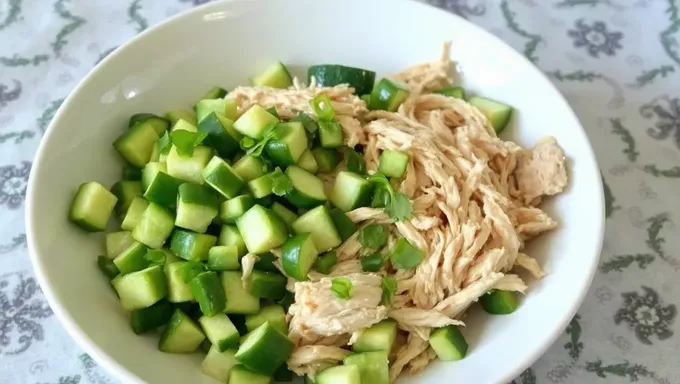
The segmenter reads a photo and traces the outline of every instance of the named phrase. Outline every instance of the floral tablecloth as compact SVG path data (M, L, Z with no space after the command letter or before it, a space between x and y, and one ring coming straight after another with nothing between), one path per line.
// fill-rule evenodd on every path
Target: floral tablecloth
M584 125L596 151L605 188L607 229L599 270L585 302L564 333L540 360L513 381L517 384L546 383L680 383L680 322L676 320L680 293L680 238L674 222L680 222L680 206L677 202L680 177L680 0L426 0L434 5L463 16L508 42L547 74L568 99ZM27 255L23 213L27 181L35 150L52 116L72 89L103 57L138 33L172 15L205 2L201 0L128 0L106 1L74 0L0 0L0 383L80 384L116 382L71 340L54 317L33 276Z

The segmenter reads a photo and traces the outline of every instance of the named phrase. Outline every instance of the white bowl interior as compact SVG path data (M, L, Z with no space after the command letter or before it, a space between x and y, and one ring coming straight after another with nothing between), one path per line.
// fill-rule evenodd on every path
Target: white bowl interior
M465 332L471 346L467 358L456 363L437 363L408 382L439 383L442 377L455 378L457 382L506 383L540 356L561 332L575 312L591 280L599 253L603 229L601 184L596 162L585 134L566 102L538 70L502 42L462 19L417 3L386 0L372 1L260 0L218 2L201 7L147 32L113 54L97 67L63 105L43 140L30 179L27 216L30 251L39 280L55 312L71 335L102 365L126 382L214 382L200 373L200 356L167 355L157 351L157 335L137 337L130 330L127 318L106 280L96 268L95 257L103 252L102 235L87 235L66 222L68 207L78 184L95 179L109 186L119 178L122 163L110 144L125 128L129 115L139 112L163 112L170 109L190 107L211 85L235 87L276 59L288 64L299 74L309 64L334 62L377 70L381 74L392 73L413 64L438 58L442 40L453 40L452 55L462 70L463 85L469 90L516 106L514 125L503 135L529 147L545 134L555 136L569 157L571 181L567 192L543 205L560 223L559 229L533 242L528 253L537 258L549 275L532 284L520 308L513 315L492 317L473 311Z

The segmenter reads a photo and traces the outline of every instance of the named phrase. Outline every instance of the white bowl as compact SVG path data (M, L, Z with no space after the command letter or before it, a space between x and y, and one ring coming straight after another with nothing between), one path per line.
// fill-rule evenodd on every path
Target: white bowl
M413 64L438 58L441 41L453 40L452 54L462 70L464 88L512 104L516 109L513 126L503 135L529 147L545 134L555 136L569 157L570 185L566 193L546 202L547 211L561 223L558 229L534 242L528 252L537 258L549 275L531 284L529 293L513 315L492 317L479 313L470 314L465 332L470 345L468 356L460 362L437 362L417 376L403 381L418 383L439 383L449 379L462 383L506 383L535 361L558 337L577 310L593 277L601 246L603 231L603 196L598 168L590 145L579 122L561 95L533 65L498 39L458 17L415 2L387 0L295 0L243 0L211 3L176 17L145 32L110 55L89 74L63 104L43 138L29 180L26 217L29 250L38 280L51 306L67 331L99 364L124 382L175 383L209 383L214 381L200 373L200 357L159 353L156 336L137 337L130 330L127 319L109 285L95 266L95 257L102 252L102 236L85 234L67 222L67 210L78 184L95 179L108 186L120 177L121 161L110 144L125 128L129 115L139 112L163 112L171 108L188 107L212 85L234 86L248 83L248 78L278 58L299 74L309 64L334 62L377 70L379 74L392 73Z

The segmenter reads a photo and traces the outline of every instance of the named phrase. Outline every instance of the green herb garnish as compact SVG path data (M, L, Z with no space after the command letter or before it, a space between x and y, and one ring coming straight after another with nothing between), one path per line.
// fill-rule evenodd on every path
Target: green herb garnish
M272 191L275 195L279 196L283 196L292 191L293 187L292 183L288 177L277 167L275 170L268 175L272 181Z
M203 132L192 132L184 130L174 130L170 135L170 139L172 143L177 149L178 154L183 157L189 157L193 155L194 148L200 145L205 138L207 137L207 133Z
M424 253L420 248L413 246L406 238L400 237L396 242L394 246L391 250L389 256L394 266L401 269L410 269L415 267L420 264L424 257Z
M374 253L364 256L361 260L362 270L365 272L378 272L382 268L383 262L383 255L379 253Z
M384 226L376 224L371 224L360 229L359 234L359 242L365 247L373 249L377 249L387 244L387 233Z
M363 155L357 152L353 149L350 149L344 152L344 160L345 166L348 171L356 173L363 176L366 172L366 168L365 161Z
M317 272L328 275L337 263L337 257L336 252L328 252L323 255L319 256L315 262L314 266Z
M392 304L395 295L397 290L397 282L394 277L388 276L390 277L383 277L381 284L382 288L382 302L385 304Z
M377 173L368 177L367 180L376 186L376 193L381 193L380 197L385 203L385 212L392 218L397 221L412 218L412 204L409 198L401 192L396 191L390 183L386 176L380 173ZM374 194L374 202L376 196Z
M331 100L327 95L323 94L317 96L310 101L310 105L314 111L317 116L319 120L326 121L332 121L335 116L335 112L332 106Z
M352 290L353 286L351 280L347 278L342 277L332 279L331 290L334 296L338 298L344 300L349 300L352 296Z

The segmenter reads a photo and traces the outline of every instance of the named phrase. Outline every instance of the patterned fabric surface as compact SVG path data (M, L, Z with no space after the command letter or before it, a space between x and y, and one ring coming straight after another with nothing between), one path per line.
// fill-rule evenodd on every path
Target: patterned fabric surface
M583 305L566 331L544 356L512 383L680 383L678 356L680 341L677 305L680 301L680 243L675 222L680 222L680 205L675 203L680 179L680 26L680 0L426 0L432 4L466 18L505 40L544 71L566 96L585 127L597 153L605 188L607 227L599 271ZM51 312L33 276L27 255L24 225L24 198L33 155L52 116L75 85L106 55L139 32L172 15L205 2L201 0L130 1L42 0L0 0L0 383L80 384L116 382L70 339Z

